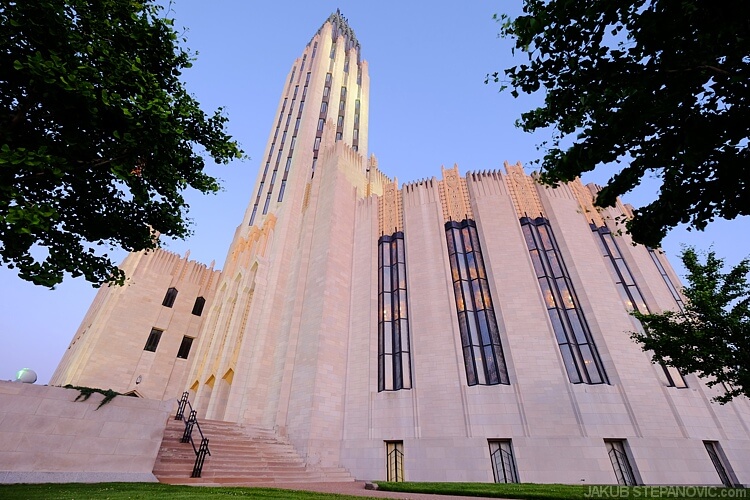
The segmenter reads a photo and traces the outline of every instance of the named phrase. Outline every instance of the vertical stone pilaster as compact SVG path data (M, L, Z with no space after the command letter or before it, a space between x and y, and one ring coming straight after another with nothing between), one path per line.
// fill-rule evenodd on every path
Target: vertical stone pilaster
M532 177L526 175L520 162L515 165L511 165L507 162L504 163L507 174L505 177L506 185L510 193L516 211L519 218L527 216L533 218L544 216L544 211L535 186L536 183Z
M460 221L469 218L473 218L466 180L459 175L458 167L455 163L452 169L441 168L443 180L439 182L440 197L442 205L444 221L446 222L450 220Z
M398 188L398 181L396 178L394 181L385 185L384 191L378 204L378 215L380 235L389 234L399 231L403 231L403 205L401 192Z
M579 205L584 216L588 222L593 222L598 227L605 226L604 221L598 208L594 206L594 196L590 190L582 184L580 178L577 178L568 184L573 194Z

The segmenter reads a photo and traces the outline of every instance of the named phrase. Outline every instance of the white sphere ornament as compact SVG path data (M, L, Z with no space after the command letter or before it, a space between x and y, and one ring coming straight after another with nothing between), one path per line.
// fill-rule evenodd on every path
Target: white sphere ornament
M37 381L37 375L35 371L29 368L23 368L16 373L16 378L15 382L18 382L32 384Z

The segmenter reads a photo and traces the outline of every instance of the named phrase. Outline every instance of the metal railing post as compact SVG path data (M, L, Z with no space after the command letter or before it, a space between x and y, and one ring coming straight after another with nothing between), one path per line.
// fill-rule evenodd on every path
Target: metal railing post
M210 455L210 452L208 448L208 444L209 440L206 438L202 438L200 446L196 455L196 459L191 477L197 478L201 477L202 468L207 454Z
M193 427L196 422L197 418L196 412L195 410L191 410L188 420L185 423L185 430L181 442L184 443L190 442L192 434Z
M196 456L196 458L191 476L197 478L201 477L202 469L207 455L211 455L208 445L209 440L204 436L197 418L197 411L195 411L189 401L189 392L185 391L180 399L177 412L175 419L184 421L185 425L184 432L180 440L181 443L190 443ZM192 434L194 427L196 426L201 439L197 449ZM184 414L187 407L189 414L186 420Z
M175 418L175 420L181 420L183 417L184 411L188 401L189 394L187 391L182 394L181 400L180 398L179 403L177 411Z

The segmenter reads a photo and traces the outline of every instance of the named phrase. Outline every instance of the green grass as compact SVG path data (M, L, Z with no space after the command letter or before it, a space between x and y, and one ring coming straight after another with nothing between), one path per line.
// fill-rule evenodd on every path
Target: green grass
M583 499L586 488L582 486L574 485L548 484L531 484L527 483L515 484L483 483L438 483L416 482L383 482L377 481L380 490L414 493L426 493L448 495L471 496L528 499Z
M363 500L364 497L267 488L178 486L155 483L107 483L85 484L76 483L56 484L40 484L0 485L0 499L7 500L132 500L136 499L175 500L221 500L237 497L267 499L302 500ZM706 498L750 499L749 489L729 489L714 487L674 487L645 486L629 488L609 485L603 486L591 486L548 484L441 483L418 483L406 482L400 483L378 482L380 490L414 493L491 497L513 499L550 499L569 500L625 498L695 499Z
M84 484L77 483L55 484L38 484L0 485L0 497L4 500L129 500L137 499L162 500L221 500L239 497L265 499L304 500L362 500L364 497L266 488L180 486L155 483L106 483Z
M671 486L664 487L652 486L625 487L614 485L594 485L590 486L553 484L533 484L529 483L513 484L481 483L382 482L378 481L379 490L413 493L424 493L448 495L490 497L512 499L545 499L578 500L626 498L648 499L646 498L676 499L724 498L731 499L750 499L750 495L747 489L731 489L715 487Z

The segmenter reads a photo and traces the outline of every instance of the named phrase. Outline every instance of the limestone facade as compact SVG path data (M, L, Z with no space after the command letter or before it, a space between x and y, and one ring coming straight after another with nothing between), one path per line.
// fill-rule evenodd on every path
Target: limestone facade
M160 249L150 252L130 253L121 265L127 276L125 286L105 286L100 289L50 381L51 385L63 386L68 384L109 389L153 399L177 398L185 386L190 354L197 346L201 326L210 308L220 272L211 267ZM171 305L165 306L170 289L174 290Z
M498 479L545 483L723 484L709 449L731 483L750 484L750 403L742 398L724 406L710 402L719 393L692 374L673 379L631 340L628 333L638 327L628 312L636 302L655 312L679 308L679 280L663 255L635 245L618 231L620 218L631 214L625 204L601 211L591 204L597 187L576 181L553 190L542 186L517 163L501 171L460 173L457 165L434 178L402 184L380 172L375 156L367 157L368 65L360 57L360 44L344 18L337 12L322 26L293 65L284 88L249 207L234 237L221 276L211 274L212 300L196 340L183 386L190 390L200 417L261 425L287 436L310 464L346 466L359 479L397 478L413 481L492 481ZM113 368L92 355L61 363L60 374L77 368L93 385ZM167 282L139 292L158 309ZM117 353L104 351L93 335L83 343L103 360ZM146 369L136 355L122 380ZM632 470L626 479L612 457L626 458ZM100 338L126 338L131 330L99 332ZM602 237L616 242L611 258L603 252ZM143 338L131 348L143 350ZM497 470L502 455L506 470Z

